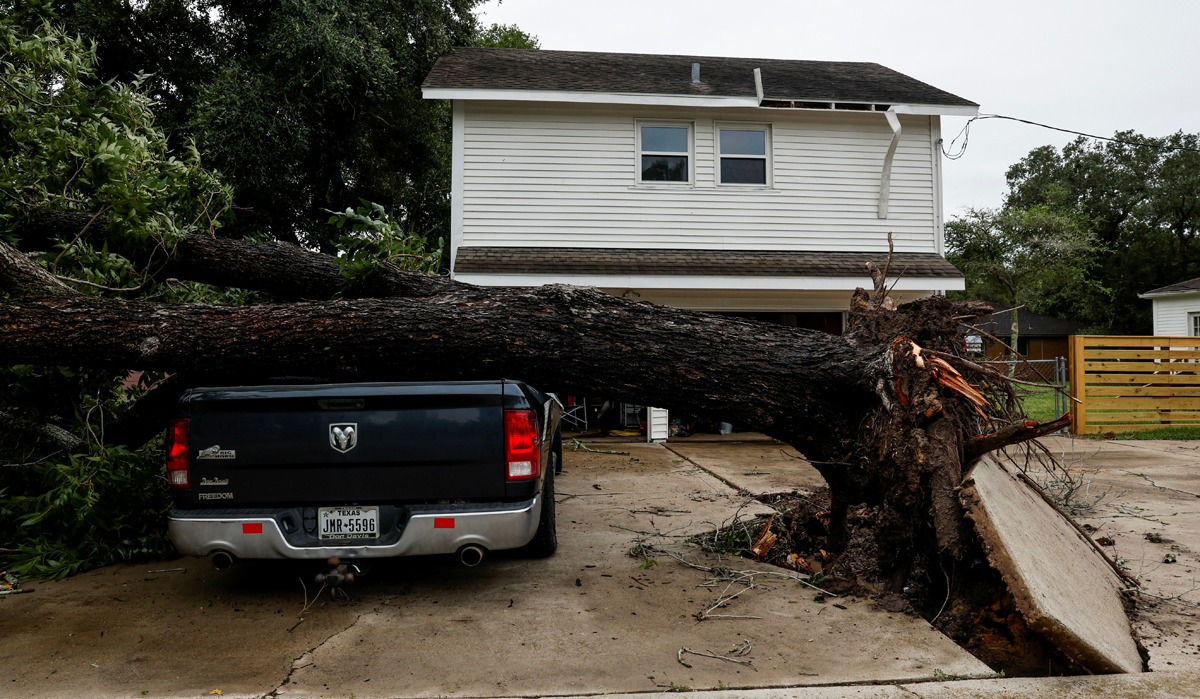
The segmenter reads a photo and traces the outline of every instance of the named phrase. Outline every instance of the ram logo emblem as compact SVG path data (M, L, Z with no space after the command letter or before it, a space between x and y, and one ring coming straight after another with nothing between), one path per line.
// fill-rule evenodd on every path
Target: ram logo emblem
M357 430L357 423L335 423L329 425L329 441L332 448L342 453L345 453L353 449L357 444L358 437Z

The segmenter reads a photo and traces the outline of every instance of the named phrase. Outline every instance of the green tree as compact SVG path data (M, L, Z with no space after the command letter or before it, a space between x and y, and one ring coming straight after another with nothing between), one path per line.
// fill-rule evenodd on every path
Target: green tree
M157 117L176 150L192 139L209 165L222 173L237 195L239 208L228 220L224 235L259 233L332 252L336 237L323 222L323 212L353 206L363 199L379 203L411 232L431 241L448 236L451 138L449 104L421 99L420 85L438 57L458 46L475 45L537 49L537 39L508 24L482 28L473 12L481 0L277 0L249 3L226 0L150 0L135 4L109 0L0 3L29 28L49 15L64 23L68 31L96 42L98 80L140 81L155 101Z
M967 288L956 295L964 299L980 299L1003 303L1012 307L1010 344L1015 348L1019 339L1018 316L1020 306L1038 313L1077 304L1079 298L1104 295L1104 290L1086 275L1087 269L1100 250L1094 233L1086 219L1074 211L1057 209L1047 204L1040 204L1027 209L971 209L946 224L947 258L966 275Z
M422 99L420 84L438 57L454 46L469 44L477 29L472 11L478 0L327 0L323 2L279 0L270 13L242 14L243 3L223 5L221 25L237 37L236 49L225 52L212 79L200 87L187 128L206 157L234 186L242 210L232 225L239 231L262 230L277 238L331 251L336 247L321 214L367 199L400 214L406 229L431 240L448 236L449 204L450 123L447 105Z
M185 123L200 86L210 79L216 69L224 38L219 23L213 22L209 10L220 11L220 5L210 0L145 0L135 3L117 0L0 0L0 13L6 14L26 32L37 33L44 21L49 20L64 27L67 33L93 43L96 57L95 78L102 81L116 80L126 84L140 79L142 90L151 97L158 122L171 138L179 126ZM178 138L175 146L182 148L186 140Z
M1003 209L1007 211L1028 211L1043 205L1078 211L1092 232L1100 251L1086 268L1086 277L1093 285L1082 294L1057 298L1050 310L1088 323L1095 331L1119 334L1149 334L1152 330L1151 304L1137 296L1150 289L1200 276L1200 247L1196 243L1200 218L1200 135L1179 133L1163 138L1150 138L1130 131L1116 133L1116 138L1130 143L1102 142L1081 138L1059 150L1050 146L1034 149L1007 172L1009 190ZM1111 293L1096 293L1101 288Z
M531 49L540 49L540 43L536 37L523 31L516 25L492 24L491 26L479 32L473 43L474 46L484 48Z

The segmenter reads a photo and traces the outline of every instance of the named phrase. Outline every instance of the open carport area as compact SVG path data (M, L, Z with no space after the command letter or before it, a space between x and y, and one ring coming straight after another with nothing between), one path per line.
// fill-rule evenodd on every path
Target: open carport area
M870 600L823 595L770 565L703 552L689 537L770 512L753 494L819 487L820 479L792 450L769 441L647 444L590 443L626 455L567 450L558 488L560 548L551 559L531 560L494 553L477 568L464 568L449 557L399 559L377 565L349 589L349 601L337 602L311 582L316 568L274 563L243 564L219 574L200 558L99 569L62 582L31 585L36 592L0 599L0 677L8 678L0 694L13 697L202 696L219 689L227 696L370 697L465 696L559 696L734 689L738 697L1094 696L1193 696L1199 663L1195 618L1186 594L1173 602L1143 598L1134 619L1151 652L1151 675L1088 678L996 680L990 669L919 618L885 611ZM1075 442L1094 487L1110 493L1079 520L1113 536L1122 558L1155 594L1168 598L1188 591L1200 538L1196 477L1186 467L1200 459L1181 447ZM713 609L732 589L706 566L762 571L753 588ZM667 555L630 556L632 546L653 539ZM1171 543L1150 543L1141 529L1158 531ZM1174 552L1174 564L1151 565Z

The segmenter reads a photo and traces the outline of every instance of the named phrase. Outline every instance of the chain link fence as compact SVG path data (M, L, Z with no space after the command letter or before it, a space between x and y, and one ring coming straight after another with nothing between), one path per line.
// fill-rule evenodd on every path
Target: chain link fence
M1047 388L1060 390L1052 390L1056 417L1070 411L1068 380L1068 361L1065 356L1052 359L1038 360L988 360L981 363L1004 375L1023 381L1040 384L1044 384Z

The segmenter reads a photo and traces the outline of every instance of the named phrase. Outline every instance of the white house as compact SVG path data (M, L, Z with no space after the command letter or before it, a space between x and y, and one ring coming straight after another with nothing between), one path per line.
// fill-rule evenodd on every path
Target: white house
M452 276L481 285L522 286L557 282L596 286L618 295L699 310L752 313L768 320L840 332L853 289L870 286L864 262L885 260L891 231L896 251L891 267L898 301L964 288L962 275L944 259L939 117L977 115L976 104L874 63L861 63L464 48L440 58L422 85L424 98L453 100Z
M1139 298L1152 300L1153 332L1154 336L1200 336L1200 277L1152 290L1139 295Z

